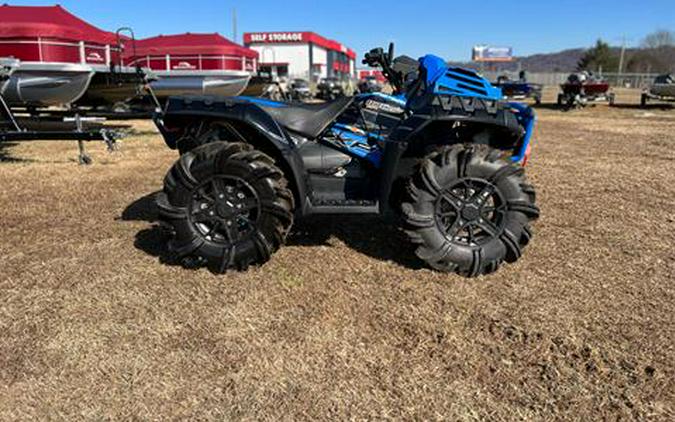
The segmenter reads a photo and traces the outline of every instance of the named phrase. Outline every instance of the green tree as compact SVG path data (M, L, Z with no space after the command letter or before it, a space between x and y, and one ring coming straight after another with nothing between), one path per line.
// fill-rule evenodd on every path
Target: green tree
M618 65L619 59L617 55L607 43L599 39L596 43L594 47L586 51L578 63L578 70L597 71L601 70L605 72L614 72L618 70Z

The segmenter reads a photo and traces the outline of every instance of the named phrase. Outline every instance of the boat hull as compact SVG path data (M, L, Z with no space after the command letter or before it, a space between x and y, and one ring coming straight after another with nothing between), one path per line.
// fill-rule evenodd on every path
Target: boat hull
M110 68L105 67L104 69L97 69L85 93L74 105L81 107L105 107L126 102L134 98L144 95L143 88L145 81L146 74L142 70L140 74L135 68L125 67L111 73Z
M158 79L150 84L156 96L162 98L177 95L201 95L234 96L240 95L246 88L252 75L247 72L193 71L173 71L171 72L155 72Z
M608 92L610 87L608 83L600 82L598 83L592 83L576 84L572 83L564 84L561 87L564 93L569 94L579 94L591 97L596 97L605 96Z
M675 97L675 84L654 84L649 90L651 94L656 96L663 97Z
M525 82L503 82L492 84L495 86L501 88L503 93L505 97L510 98L524 98L537 96L541 96L542 89L542 85L533 84Z
M12 75L6 87L3 95L10 106L40 107L72 104L83 96L89 85L95 72L91 66L85 65L62 63L39 63L21 62L18 68Z

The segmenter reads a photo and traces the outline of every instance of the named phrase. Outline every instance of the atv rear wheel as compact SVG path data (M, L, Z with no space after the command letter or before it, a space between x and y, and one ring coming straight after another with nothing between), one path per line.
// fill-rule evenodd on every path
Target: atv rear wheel
M176 255L184 266L193 267L208 266L212 271L221 273L230 268L245 270L249 265L262 264L269 260L274 252L282 245L293 222L293 196L282 173L275 165L273 159L247 144L239 143L213 142L186 152L174 165L164 179L164 191L157 198L161 221L173 229L174 235L169 244L169 250Z
M418 171L409 181L406 198L401 206L405 230L412 242L419 245L416 254L433 268L440 271L457 273L464 276L473 277L494 272L504 262L516 262L533 235L528 223L539 217L539 209L535 206L535 189L525 181L523 168L500 158L501 152L482 146L453 146L431 154L422 163Z

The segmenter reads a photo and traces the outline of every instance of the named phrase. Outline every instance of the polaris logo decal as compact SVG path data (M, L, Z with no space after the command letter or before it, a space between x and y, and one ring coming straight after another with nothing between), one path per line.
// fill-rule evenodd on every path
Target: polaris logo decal
M395 114L401 114L405 110L400 107L395 106L385 103L370 99L366 101L365 106L367 109L385 112Z
M99 53L95 52L91 52L87 55L86 60L88 62L102 62L105 60L104 59Z
M182 61L177 64L178 65L173 66L173 69L176 70L192 70L196 69L196 66L193 65L188 62Z

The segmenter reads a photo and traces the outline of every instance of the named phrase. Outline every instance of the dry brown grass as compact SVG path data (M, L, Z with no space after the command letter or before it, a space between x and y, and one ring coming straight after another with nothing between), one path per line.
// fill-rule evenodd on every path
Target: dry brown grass
M142 133L124 141L122 151L109 156L100 145L93 148L94 166L76 166L74 144L27 144L4 148L1 154L14 160L0 164L0 237L0 419L268 419L391 418L468 420L637 419L672 420L675 416L675 214L675 111L597 108L567 113L542 110L536 148L528 172L538 188L542 217L536 224L536 238L521 261L485 278L470 280L422 269L396 231L373 218L316 218L299 226L287 245L263 268L221 276L160 264L165 236L155 225L151 194L160 188L163 175L175 157L146 122L135 123Z

